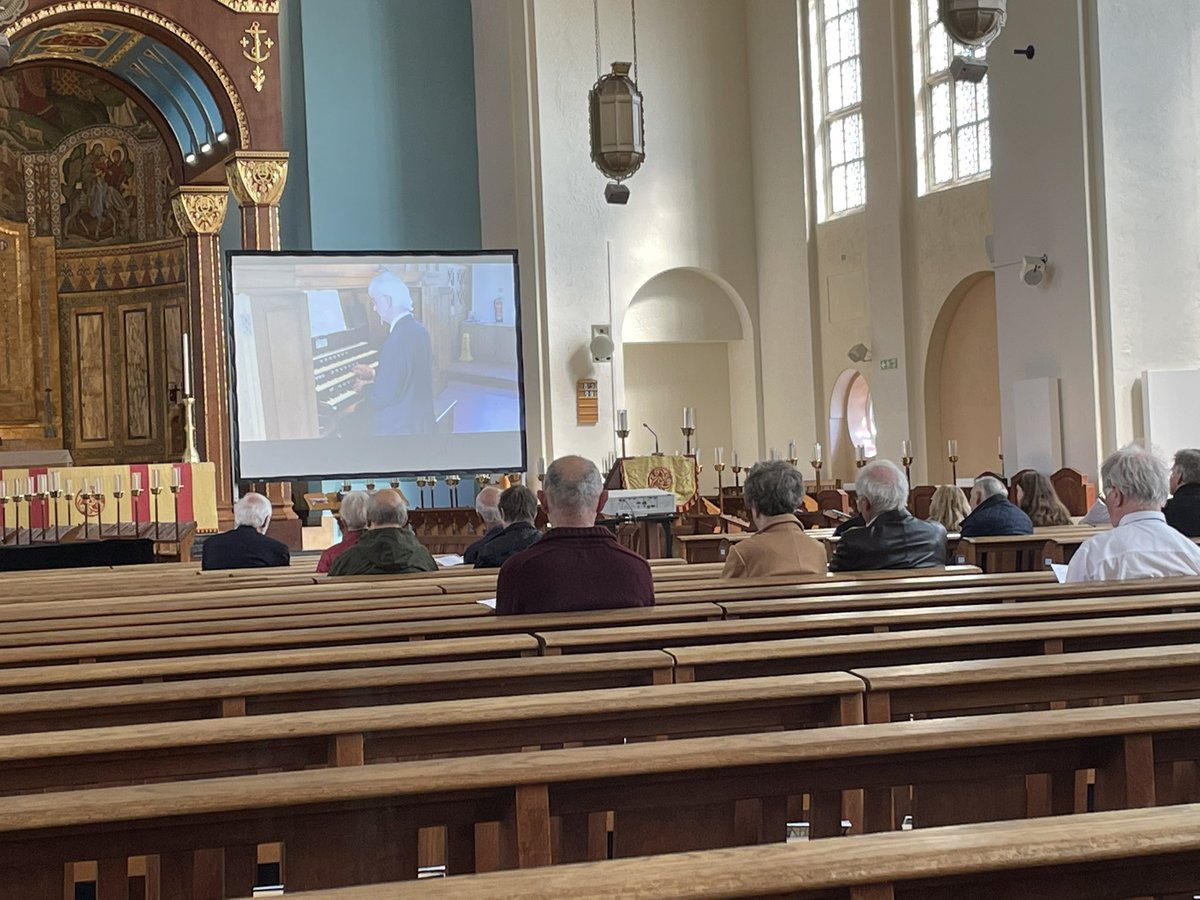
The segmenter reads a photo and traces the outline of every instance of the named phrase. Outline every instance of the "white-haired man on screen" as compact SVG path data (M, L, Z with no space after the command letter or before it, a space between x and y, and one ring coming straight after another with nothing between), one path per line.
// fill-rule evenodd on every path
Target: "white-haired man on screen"
M367 288L376 312L388 330L388 335L380 349L378 367L356 366L353 370L356 376L355 389L365 395L371 418L373 434L382 436L431 433L434 425L432 343L428 331L413 315L414 304L408 287L400 277L386 270L375 277Z
M233 506L235 529L207 538L203 543L202 568L206 570L288 566L290 562L290 551L284 543L266 536L272 514L272 506L267 497L251 491L240 498Z

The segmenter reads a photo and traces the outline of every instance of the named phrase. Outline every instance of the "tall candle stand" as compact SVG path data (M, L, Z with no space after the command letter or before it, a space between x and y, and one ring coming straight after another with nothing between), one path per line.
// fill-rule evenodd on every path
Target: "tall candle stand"
M911 477L911 466L914 461L914 456L903 456L901 460L905 473L906 479L910 485L912 484Z
M998 457L1000 462L1001 474L1002 479L1006 480L1005 459L1003 452L999 452Z
M681 432L685 438L685 455L689 456L692 455L692 438L695 434L695 430L694 426L681 426Z
M436 486L438 482L436 475L430 475L427 479L427 486L430 490L430 506L436 508Z
M630 434L630 430L627 428L617 428L616 433L621 442L621 458L627 458L626 447L626 440Z
M121 503L127 493L123 490L119 478L114 487L112 495L116 503L116 537L121 538L122 528ZM136 536L136 528L135 530L135 538Z
M0 547L7 543L7 506L9 502L9 498L7 492L7 486L0 493Z
M419 491L419 506L423 508L425 507L425 490L427 483L426 478L422 475L417 477L415 481Z
M480 473L475 476L475 481L477 486L477 490L481 490L488 485L491 480L491 475L484 473Z
M14 541L15 545L19 546L21 529L20 520L20 504L23 498L19 482L14 484L12 497L14 528Z
M76 494L73 490L73 484L68 478L65 491L63 493L63 498L66 502L67 510L67 528L69 532L73 527L73 510Z
M458 488L461 481L461 476L457 474L453 474L446 477L446 481L450 494L450 504L452 508L457 508L459 504Z
M135 538L141 538L139 502L141 494L144 492L140 485L140 481L131 486L130 495L131 516L134 527L134 534Z
M717 475L718 487L718 505L719 515L724 515L723 488L723 472L726 466L723 462L718 461L714 463L714 469ZM726 530L726 524L722 520L722 531Z
M46 540L46 535L49 530L50 512L50 494L48 482L45 480L45 476L39 476L38 487L39 488L37 496L40 502L42 513L42 525L41 532L42 540Z
M195 401L194 397L189 395L183 398L185 448L181 462L188 464L199 463L201 460L196 445Z
M97 480L92 489L92 498L96 505L96 517L97 539L103 539L104 536L103 529L102 515L106 497L102 480Z
M91 488L85 480L78 494L79 499L82 501L82 509L84 521L83 526L83 537L86 541L89 537L90 502L92 498Z
M819 458L809 461L815 472L815 493L819 494L822 488L821 477L821 473L823 465L823 460Z
M736 462L731 465L731 471L733 472L735 480L735 489L740 488L740 474L743 470L743 466Z
M159 497L162 493L162 489L161 485L152 485L150 489L153 499L154 532L155 540L160 539L160 528Z
M956 486L958 481L957 476L957 469L956 467L960 457L957 455L949 455L947 460L951 463L952 469L952 484Z
M179 497L182 487L182 483L172 483L169 488L173 497L174 519L174 540L177 544L180 539L179 504Z
M36 496L34 478L28 478L26 485L26 492L23 499L26 505L26 513L28 537L28 543L32 543L33 539L32 512L32 504Z
M61 533L59 517L59 499L63 493L56 481L49 493L49 497L54 501L51 505L56 544L61 541Z

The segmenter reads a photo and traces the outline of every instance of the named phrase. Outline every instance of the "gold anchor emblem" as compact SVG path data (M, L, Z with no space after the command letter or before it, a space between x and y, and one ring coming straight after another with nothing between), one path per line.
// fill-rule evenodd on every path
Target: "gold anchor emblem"
M260 64L271 58L271 51L275 44L267 31L261 27L260 22L254 21L250 28L246 29L240 43L243 49L243 56L248 60L256 64L250 77L256 91L261 92L267 76Z

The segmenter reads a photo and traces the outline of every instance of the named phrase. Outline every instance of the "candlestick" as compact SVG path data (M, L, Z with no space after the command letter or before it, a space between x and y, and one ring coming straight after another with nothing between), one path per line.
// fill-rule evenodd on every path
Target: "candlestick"
M820 455L821 445L818 443L813 446L814 456L809 462L815 471L815 486L814 493L819 494L821 490L821 472L823 464L823 460Z
M118 538L121 536L122 530L121 502L125 495L122 478L118 474L114 480L115 487L112 495L116 502L115 518L116 522L116 534ZM136 538L136 530L134 535Z
M46 533L49 529L48 523L50 519L50 502L49 480L46 475L38 475L37 484L38 489L37 494L42 510L42 538L44 541Z
M713 468L717 474L718 488L718 508L720 517L724 515L723 480L723 473L725 466L723 459L722 448L717 448L716 459ZM727 531L727 523L722 520L721 527L723 532Z
M911 486L911 466L914 460L912 448L912 444L910 440L902 440L902 455L901 460L905 473L906 479Z
M84 519L83 528L83 536L86 541L89 535L90 504L91 496L90 488L85 478L82 484L78 496L82 504L82 510Z
M958 445L957 440L948 440L948 456L958 457Z
M798 455L796 443L794 439L788 441L788 456L789 460L796 459L798 460Z
M694 408L688 407L683 407L683 428L690 428L694 429L695 425L694 418Z
M628 425L626 410L620 410L618 416L618 424L616 433L621 442L621 458L627 458L626 444L626 440L630 433ZM539 475L544 474L544 458L543 460Z
M956 465L960 458L956 455L950 455L948 459L952 467L952 484L957 486L957 472Z
M195 399L189 396L183 399L184 428L185 446L181 462L188 463L197 463L201 461L196 444Z
M618 409L616 415L616 427L618 431L623 430L627 432L629 431L628 415L628 409Z
M162 491L162 486L158 483L157 470L152 470L152 484L150 490L153 500L154 533L156 541L160 536L160 526L159 497Z
M186 331L182 335L182 358L181 362L182 368L183 393L185 398L192 398L191 375L191 365L190 336Z
M178 543L180 538L179 495L183 485L174 478L170 490L173 496L174 514L174 541ZM174 471L178 474L178 470Z
M178 467L172 467L171 472L171 488L174 489L182 486L181 471Z
M686 425L680 429L685 438L685 448L684 455L692 455L692 438L695 432L694 426Z

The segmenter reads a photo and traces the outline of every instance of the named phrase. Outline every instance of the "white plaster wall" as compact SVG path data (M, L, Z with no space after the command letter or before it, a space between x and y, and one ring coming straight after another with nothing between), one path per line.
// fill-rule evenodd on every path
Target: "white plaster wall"
M1103 154L1104 220L1107 268L1107 290L1112 332L1111 352L1114 432L1105 450L1145 436L1140 381L1144 370L1194 369L1200 366L1200 188L1197 184L1197 151L1200 135L1196 112L1200 101L1200 70L1194 58L1200 47L1200 6L1190 0L1157 0L1152 4L1122 0L1099 0L1097 16ZM1159 447L1168 455L1178 447Z
M1094 348L1093 284L1091 256L1085 48L1081 0L1009 0L1007 25L997 53L989 54L991 86L991 128L993 136L992 211L996 261L1007 262L1028 254L1048 253L1051 261L1050 277L1037 289L1023 285L1013 267L997 272L996 289L1001 395L1007 457L1015 448L1013 382L1047 376L1061 379L1063 464L1095 475L1100 451L1097 376ZM1012 54L1010 47L1036 46L1034 60ZM1136 58L1122 51L1119 67Z
M592 5L585 0L532 0L535 36L537 121L544 259L547 398L552 414L547 445L552 453L576 452L599 457L615 448L611 422L625 391L619 329L625 306L643 284L660 271L682 266L701 268L724 280L743 301L749 322L757 326L757 275L744 4L719 0L644 0L638 6L639 80L645 95L647 161L629 184L633 194L628 207L608 207L602 197L604 180L588 160L587 90L596 79ZM737 436L756 433L760 412L757 369L752 346L736 341L729 351L732 420ZM621 0L605 0L600 4L604 62L630 58L629 5ZM576 379L592 374L600 379L600 425L576 426L573 413ZM619 348L612 364L593 365L586 350L592 323L612 323ZM692 405L712 385L699 383L670 406ZM641 412L631 407L631 417L640 421ZM663 427L677 428L673 417Z

